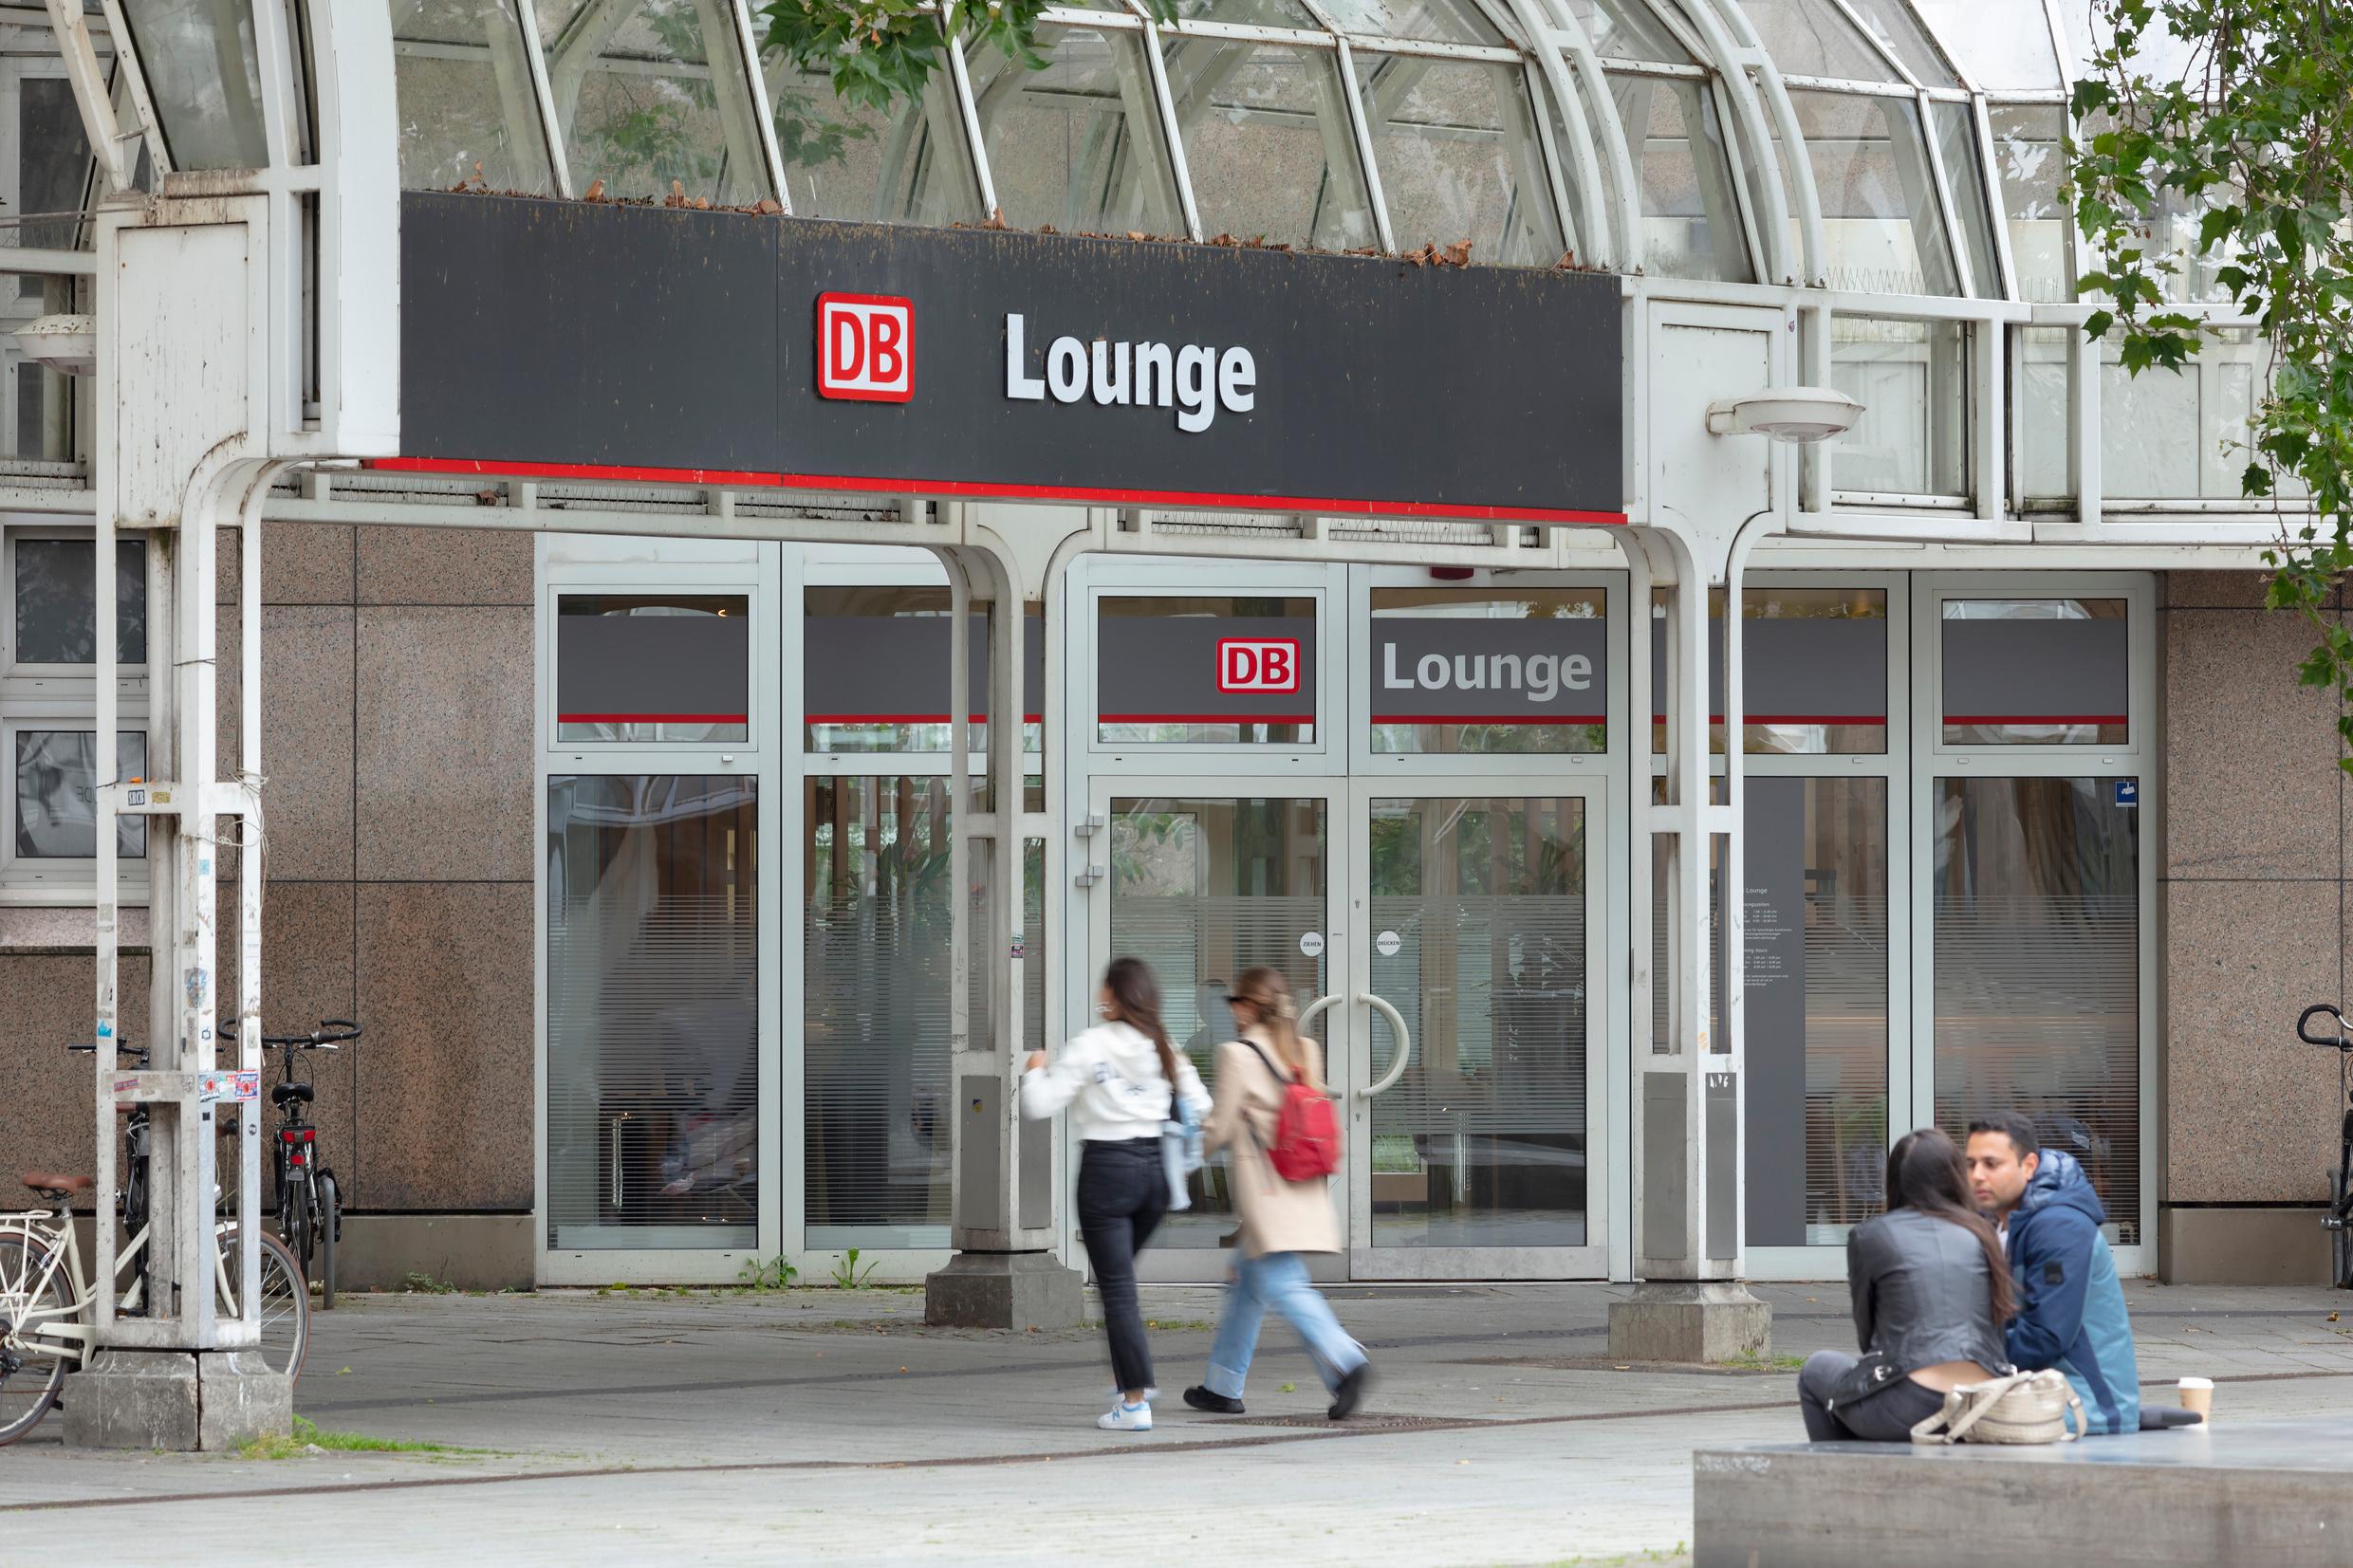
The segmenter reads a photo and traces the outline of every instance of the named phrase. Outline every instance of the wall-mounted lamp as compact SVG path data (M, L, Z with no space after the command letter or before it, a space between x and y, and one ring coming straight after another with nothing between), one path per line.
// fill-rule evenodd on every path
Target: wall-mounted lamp
M1710 433L1716 435L1763 434L1775 441L1806 445L1829 439L1853 428L1865 407L1842 392L1830 388L1799 386L1771 388L1745 397L1710 403L1705 419Z
M43 316L17 329L11 336L19 351L28 360L65 375L93 375L95 367L95 336L92 318L85 314L57 314Z

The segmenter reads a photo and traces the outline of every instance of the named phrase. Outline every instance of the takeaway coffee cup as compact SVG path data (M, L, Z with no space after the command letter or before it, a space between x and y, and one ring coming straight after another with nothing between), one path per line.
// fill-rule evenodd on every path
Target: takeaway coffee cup
M2203 1423L2211 1418L2214 1383L2207 1377L2188 1376L2180 1379L2178 1386L2179 1402L2182 1408L2196 1413Z

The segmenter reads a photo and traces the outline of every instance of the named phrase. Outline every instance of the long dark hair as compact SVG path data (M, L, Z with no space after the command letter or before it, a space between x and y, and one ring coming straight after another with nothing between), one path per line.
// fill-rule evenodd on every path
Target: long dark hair
M1888 1155L1885 1173L1886 1201L1889 1210L1909 1208L1966 1229L1978 1241L1984 1252L1992 1285L1992 1304L1996 1324L2008 1322L2016 1313L2016 1301L2010 1267L1992 1227L1972 1207L1966 1164L1959 1149L1942 1130L1930 1126L1903 1134Z
M1103 973L1102 986L1111 992L1114 1017L1145 1034L1154 1042L1164 1077L1175 1093L1177 1082L1176 1055L1160 1017L1160 994L1156 974L1147 962L1136 957L1123 956L1113 959Z

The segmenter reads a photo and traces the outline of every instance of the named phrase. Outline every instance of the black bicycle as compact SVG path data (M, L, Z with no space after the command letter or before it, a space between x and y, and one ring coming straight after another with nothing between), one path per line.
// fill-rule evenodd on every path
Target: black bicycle
M322 1310L332 1310L338 1298L337 1254L343 1199L335 1172L322 1162L316 1129L308 1121L307 1109L316 1098L312 1084L295 1077L295 1053L306 1050L335 1050L361 1038L362 1030L355 1022L329 1019L307 1036L262 1038L263 1047L282 1050L281 1079L271 1089L271 1100L282 1117L273 1143L278 1233L291 1253L300 1261L305 1279L319 1285ZM320 1266L312 1270L314 1253Z
M2297 1035L2303 1042L2338 1050L2340 1061L2341 1139L2339 1159L2331 1179L2330 1206L2322 1222L2331 1236L2331 1283L2340 1288L2353 1288L2353 1035L2348 1035L2345 1018L2337 1005L2318 1003L2306 1008L2298 1019ZM2312 1032L2312 1020L2325 1016L2334 1024L2330 1035L2323 1036Z

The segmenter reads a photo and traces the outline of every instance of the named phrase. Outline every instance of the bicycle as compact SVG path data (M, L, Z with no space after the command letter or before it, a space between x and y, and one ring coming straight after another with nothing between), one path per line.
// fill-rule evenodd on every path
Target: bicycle
M2321 1222L2331 1237L2331 1284L2339 1288L2353 1288L2353 1036L2348 1036L2345 1018L2337 1005L2322 1003L2305 1008L2297 1021L2297 1035L2303 1042L2338 1050L2340 1059L2340 1099L2343 1105L2339 1161L2331 1178L2330 1206ZM2326 1014L2336 1024L2333 1038L2317 1037L2308 1027L2314 1017Z
M0 1215L0 1447L29 1432L57 1402L66 1374L89 1356L95 1331L87 1317L97 1287L82 1258L70 1200L96 1184L90 1176L32 1170L22 1180L46 1207ZM150 1286L148 1204L152 1114L142 1102L127 1108L125 1180L119 1206L127 1239L117 1254L118 1316L145 1316ZM307 1350L310 1307L300 1265L277 1237L261 1234L261 1357L265 1365L298 1380ZM217 1310L224 1317L238 1315L237 1285L232 1267L238 1233L232 1221L215 1219L214 1279ZM142 1068L151 1057L147 1049L118 1045L119 1056Z
M308 1123L305 1110L316 1098L311 1084L294 1078L294 1057L296 1050L336 1049L361 1037L361 1025L348 1021L328 1019L308 1036L261 1038L262 1046L283 1050L281 1080L271 1088L271 1101L283 1117L272 1141L278 1234L301 1264L304 1279L320 1286L322 1311L334 1309L337 1295L337 1245L340 1240L343 1194L333 1171L320 1163L315 1129ZM321 1268L312 1272L313 1250L318 1252Z

